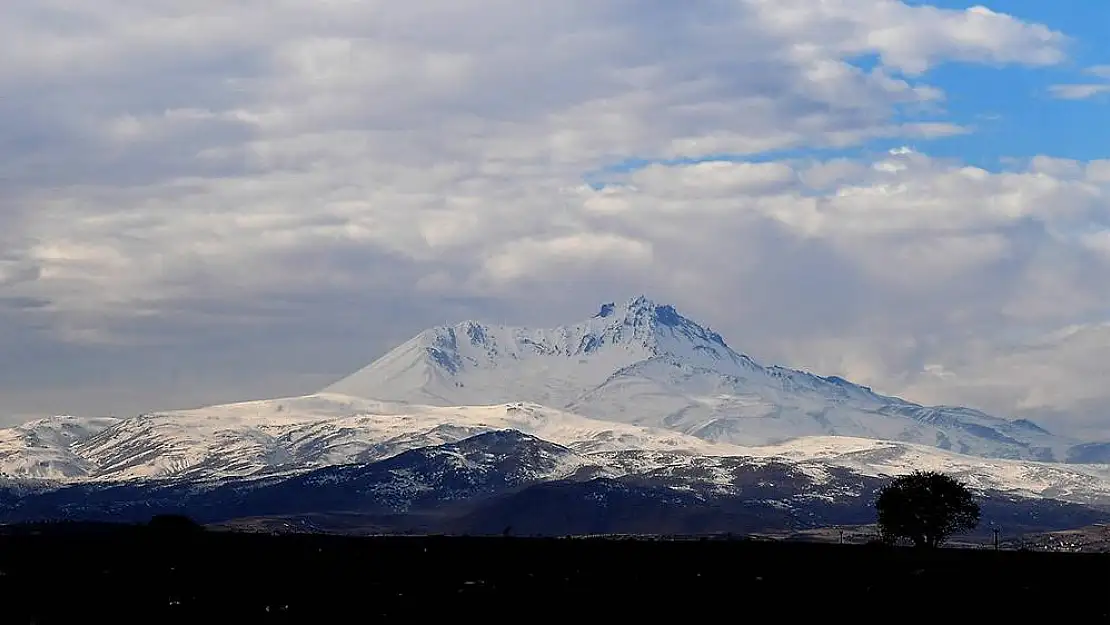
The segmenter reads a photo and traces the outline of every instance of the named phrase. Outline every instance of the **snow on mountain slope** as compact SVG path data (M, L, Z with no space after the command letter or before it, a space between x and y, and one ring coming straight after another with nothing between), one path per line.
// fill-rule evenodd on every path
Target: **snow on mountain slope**
M818 485L844 481L844 475L834 480L829 472L839 469L861 476L884 478L906 474L916 470L934 470L953 476L977 490L1001 492L1024 497L1051 499L1087 505L1110 505L1110 465L1087 465L977 458L921 445L853 437L804 437L773 445L742 448L741 455L715 456L680 454L658 450L631 450L598 452L588 456L610 475L629 476L668 481L674 486L676 480L701 489L709 488L725 494L733 489L737 466L768 467L775 463L790 466L808 476Z
M906 473L914 469L932 469L951 474L978 488L1084 503L1110 504L1110 465L1061 464L977 458L922 445L848 437L801 437L774 445L746 447L715 443L672 431L597 420L528 403L454 407L419 406L332 395L312 395L145 415L131 419L88 419L58 417L0 431L0 473L10 478L35 478L68 482L101 482L155 478L205 482L228 477L294 474L330 466L372 463L410 451L459 442L481 434L512 430L564 447L588 459L603 474L690 480L728 491L736 464L790 463L820 483L832 468L843 468L857 474L876 477Z
M237 497L261 495L262 500L299 500L303 512L326 509L308 493L327 493L346 501L348 511L353 494L359 501L358 509L392 513L408 512L415 508L434 509L448 502L502 493L528 484L565 479L585 468L592 469L596 465L590 459L567 448L512 430L496 430L475 435L456 442L412 449L375 463L327 467L281 479L251 481L262 486L258 489L232 487ZM328 489L342 483L342 489Z
M968 408L923 406L878 394L842 379L760 364L728 347L719 335L641 296L622 305L606 304L592 319L567 327L543 330L486 326L473 322L426 331L359 372L318 394L142 415L131 419L52 418L0 431L0 476L10 479L96 481L157 479L210 481L228 477L289 475L329 466L371 463L415 449L454 443L492 431L515 430L589 457L603 471L648 476L671 470L712 482L730 474L712 467L725 463L787 460L817 479L834 467L869 476L896 474L916 468L931 468L953 474L980 488L1080 502L1110 502L1110 470L1107 465L1047 463L1072 457L1105 461L1099 447L1056 436L1028 421L1000 419Z
M718 455L737 454L743 450L670 431L595 420L532 404L518 403L490 406L438 407L397 404L330 394L249 402L145 415L129 419L98 422L81 437L62 437L42 449L26 443L30 436L13 430L0 431L0 441L10 441L8 454L0 468L3 475L64 480L84 479L181 478L203 479L296 471L341 464L372 462L414 448L456 442L483 432L513 429L583 453L623 449L654 449ZM56 457L65 460L43 464L36 459ZM51 430L40 423L32 431Z
M808 471L821 472L825 466L841 467L863 475L878 477L902 475L917 470L938 471L952 476L980 490L994 490L1023 496L1045 498L1087 504L1110 505L1110 464L1069 464L974 457L937 449L930 446L852 437L807 437L780 444L746 449L751 456L762 458L776 458L797 464Z
M0 474L5 475L41 479L62 479L75 478L87 475L94 467L89 461L72 451L71 446L113 425L119 420L112 418L82 418L70 416L59 416L25 423L15 427L0 430Z
M928 407L881 395L837 377L824 377L775 366L764 367L730 348L721 336L680 315L674 308L639 297L620 305L606 303L592 319L565 327L538 329L486 325L472 321L426 330L358 372L328 387L324 392L395 401L446 406L495 404L522 401L557 407L593 418L669 429L716 442L743 445L770 444L799 437L833 435L874 438L923 444L977 456L1064 462L1078 441L1054 435L1027 421L1011 421L966 408Z
M259 522L281 524L307 522L314 530L486 534L519 529L522 534L568 535L618 532L661 533L750 532L873 522L873 496L886 480L817 461L790 462L775 454L761 457L704 456L664 451L621 451L584 454L510 429L477 434L456 443L420 447L376 462L324 467L305 472L198 483L186 480L71 484L53 488L0 487L0 522L13 523L63 518L88 521L145 522L153 515L186 511L200 523ZM1002 523L1011 531L1054 529L1104 522L1110 514L1080 505L998 493L988 482L981 498L985 520ZM818 451L834 455L871 448L875 441L828 440L811 442ZM1078 488L1066 497L1083 500L1084 493ZM675 516L690 519L688 524L674 526ZM925 455L946 453L923 447Z
M360 371L324 389L322 392L435 405L481 405L525 401L552 406L566 406L586 390L592 388L620 369L660 353L674 353L692 362L718 366L723 358L731 360L735 368L758 368L747 358L729 350L719 335L687 321L669 306L659 306L641 297L621 307L606 303L592 319L570 326L551 329L533 329L486 325L473 321L426 330Z
M1076 442L1055 437L1033 425L999 419L969 409L926 408L891 398L883 398L853 385L831 383L814 375L772 367L754 374L730 374L690 364L667 354L638 362L618 372L568 406L574 412L652 427L664 427L709 440L741 445L771 444L799 437L819 435L862 437L924 444L977 456L1052 460L1062 456Z

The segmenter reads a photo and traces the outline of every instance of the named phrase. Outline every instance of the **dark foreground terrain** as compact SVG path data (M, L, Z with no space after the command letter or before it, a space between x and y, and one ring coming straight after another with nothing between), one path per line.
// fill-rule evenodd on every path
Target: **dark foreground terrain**
M1079 617L1110 623L1110 555L952 549L927 553L873 546L791 543L717 539L679 540L396 537L390 538L250 534L170 528L62 525L0 534L0 621L6 624L99 622L322 623L420 622L439 615L472 622L594 622L633 618L651 622L685 622L698 617L723 622L795 622L799 616L822 623L848 616L854 622L889 622L944 617L948 623L1015 618L1020 622Z

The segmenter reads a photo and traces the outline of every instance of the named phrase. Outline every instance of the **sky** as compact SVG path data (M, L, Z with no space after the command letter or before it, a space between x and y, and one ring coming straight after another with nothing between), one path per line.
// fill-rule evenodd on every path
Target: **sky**
M1103 362L1110 349L1110 96L1110 4L1097 0L995 0L983 6L947 0L535 0L128 1L6 0L0 14L0 419L9 424L48 414L113 415L312 392L375 359L425 327L467 319L549 327L590 317L601 303L644 294L720 331L731 345L759 360L842 377L922 403L971 405L1003 416L1035 418L1050 429L1088 437L1110 437L1110 391Z

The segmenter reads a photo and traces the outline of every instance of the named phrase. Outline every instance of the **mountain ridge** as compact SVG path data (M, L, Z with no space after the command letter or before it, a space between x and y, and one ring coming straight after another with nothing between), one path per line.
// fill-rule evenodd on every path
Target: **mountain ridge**
M62 416L0 430L0 503L23 508L19 514L111 515L126 508L133 514L148 513L147 500L248 514L306 514L340 512L343 505L354 505L387 526L389 514L411 524L440 504L484 527L503 515L543 522L519 509L528 500L551 506L573 494L606 499L626 511L642 504L661 511L676 501L693 505L689 522L718 502L732 510L716 522L744 518L749 503L780 520L830 513L830 497L861 515L867 502L843 499L845 487L860 499L859 483L875 484L917 468L950 473L979 491L1023 502L1012 511L1048 509L1032 502L1056 501L1097 510L1110 505L1110 445L1069 440L1026 420L1007 420L965 407L918 405L842 379L758 362L732 349L722 336L643 296L618 304L606 302L592 318L571 325L536 329L486 325L472 321L425 330L359 371L315 394L144 414L127 419ZM746 503L760 482L784 479L798 488L773 491L774 501ZM568 520L570 527L614 527L603 506L581 509L594 520ZM301 509L275 500L284 496L310 497ZM415 517L403 510L403 502L421 502ZM242 506L239 497L249 493L258 506ZM482 497L501 497L500 503L478 504ZM535 480L520 472L526 465L535 469ZM794 512L782 517L775 506L789 506Z
M350 529L362 527L374 532L502 533L507 526L528 534L558 535L624 532L659 533L746 532L870 523L873 517L872 496L885 481L882 475L864 474L847 467L776 457L715 457L668 452L620 451L584 454L514 430L485 432L451 443L424 446L373 462L323 467L302 473L199 483L186 481L81 483L28 491L0 488L0 524L33 520L142 521L154 514L186 512L201 523L227 523L240 519L309 520L318 529L331 516ZM981 499L985 518L1014 529L1052 530L1110 520L1110 512L1095 506L996 490L990 483L973 484Z
M1104 448L1055 434L1028 419L1007 419L960 406L926 406L896 397L885 396L838 376L826 376L775 365L764 366L747 355L733 350L721 335L685 317L672 305L660 304L641 294L621 304L607 302L588 320L551 328L493 325L472 321L428 328L364 368L326 387L323 392L444 406L529 401L594 418L669 429L723 443L742 445L771 444L803 436L833 435L858 436L930 445L971 455L1056 462L1079 456L1087 460L1110 461ZM1087 444L1080 455L1072 449Z
M417 448L456 443L469 437L500 430L514 430L593 458L609 467L606 456L638 454L646 472L677 462L710 462L714 458L776 459L821 471L837 466L861 475L875 477L897 475L918 467L949 473L973 486L1035 498L1049 497L1083 504L1110 505L1110 465L1070 464L980 458L911 443L839 436L802 437L774 445L747 447L715 443L677 432L595 419L523 402L489 406L440 407L397 404L333 395L255 401L153 414L116 422L64 448L0 448L0 458L16 455L16 462L0 462L3 486L15 491L49 488L61 484L171 483L199 485L237 479L281 479L334 466L376 463ZM20 469L36 465L36 453L51 458L70 453L86 471L69 470L47 475Z

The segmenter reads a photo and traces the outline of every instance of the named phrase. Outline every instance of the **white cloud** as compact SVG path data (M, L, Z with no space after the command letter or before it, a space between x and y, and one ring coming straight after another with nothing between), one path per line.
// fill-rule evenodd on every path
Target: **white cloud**
M1062 37L1001 14L935 10L882 0L825 3L818 9L796 3L742 2L731 6L702 1L683 8L578 2L544 4L539 10L497 0L466 4L431 2L415 7L358 3L207 3L186 12L171 2L101 6L94 12L58 4L16 3L3 33L13 55L0 73L0 84L28 99L45 92L33 115L8 119L43 136L8 165L8 175L29 188L11 201L30 240L29 259L44 272L31 290L49 292L59 311L124 312L182 295L185 282L231 283L231 292L297 280L297 270L265 257L319 249L330 242L382 248L417 261L432 261L448 247L471 246L495 236L527 235L546 220L521 208L553 198L591 169L621 156L675 157L812 145L846 145L877 136L940 136L963 130L940 121L891 123L897 106L937 102L943 95L933 87L892 77L890 70L921 70L948 59L1041 63L1055 60ZM879 53L888 63L867 73L847 63L846 56ZM911 25L927 34L891 38Z
M1105 80L1102 82L1087 82L1071 84L1056 84L1049 87L1050 94L1059 99L1072 100L1084 100L1093 98L1110 92L1110 82L1105 82L1110 80L1110 65L1087 67L1083 73Z
M219 374L265 367L338 374L429 323L470 316L536 324L579 318L600 300L645 291L673 301L758 356L854 377L885 390L923 389L924 366L939 364L974 381L976 367L956 368L968 335L991 339L1004 326L1020 333L1092 321L1107 306L1098 237L1107 224L1107 164L1039 159L996 174L906 149L873 158L756 160L759 153L779 149L859 145L873 139L924 140L971 131L944 116L946 94L928 83L928 70L947 61L1047 65L1062 60L1065 36L984 8L956 11L886 0L618 1L511 2L504 0L398 2L101 2L93 8L70 3L14 0L0 26L0 127L5 143L0 200L0 310L12 331L0 332L0 347L35 340L20 353L92 350L46 362L87 362L101 388L123 388L156 369L175 372L150 387L151 398L187 378L182 368L212 368L208 385L231 384ZM625 174L611 166L635 157L657 163ZM989 400L1004 409L1025 404L1002 388ZM63 384L97 398L88 377ZM853 65L859 57L878 57L873 70ZM39 377L40 398L59 395Z
M1089 84L1062 84L1050 86L1050 91L1052 95L1060 99L1073 100L1082 100L1089 99L1102 94L1110 93L1110 84Z
M1085 246L1105 256L1107 260L1110 260L1110 229L1106 229L1086 234L1081 237L1081 243Z
M623 265L632 270L644 267L652 261L652 248L650 244L623 236L611 234L580 233L545 240L527 239L516 240L498 250L483 262L480 277L491 279L500 285L526 279L543 281L552 274L567 270L588 273L610 270L614 264Z
M974 339L957 352L945 354L946 363L942 369L926 370L906 391L927 398L944 401L954 400L975 403L998 410L1018 410L1026 413L1053 415L1047 426L1073 427L1094 438L1110 436L1107 418L1105 390L1092 381L1092 375L1103 368L1106 351L1110 346L1110 324L1094 323L1069 326L1018 343L1002 344Z
M949 60L1046 65L1059 62L1063 57L1060 47L1065 38L1043 26L1024 23L1010 16L979 6L963 11L942 10L927 5L913 7L895 0L836 0L815 5L807 0L759 0L758 4L769 26L780 32L794 34L823 31L823 42L814 45L808 42L797 47L805 51L834 51L841 54L879 54L884 64L910 74L922 73L940 61Z

